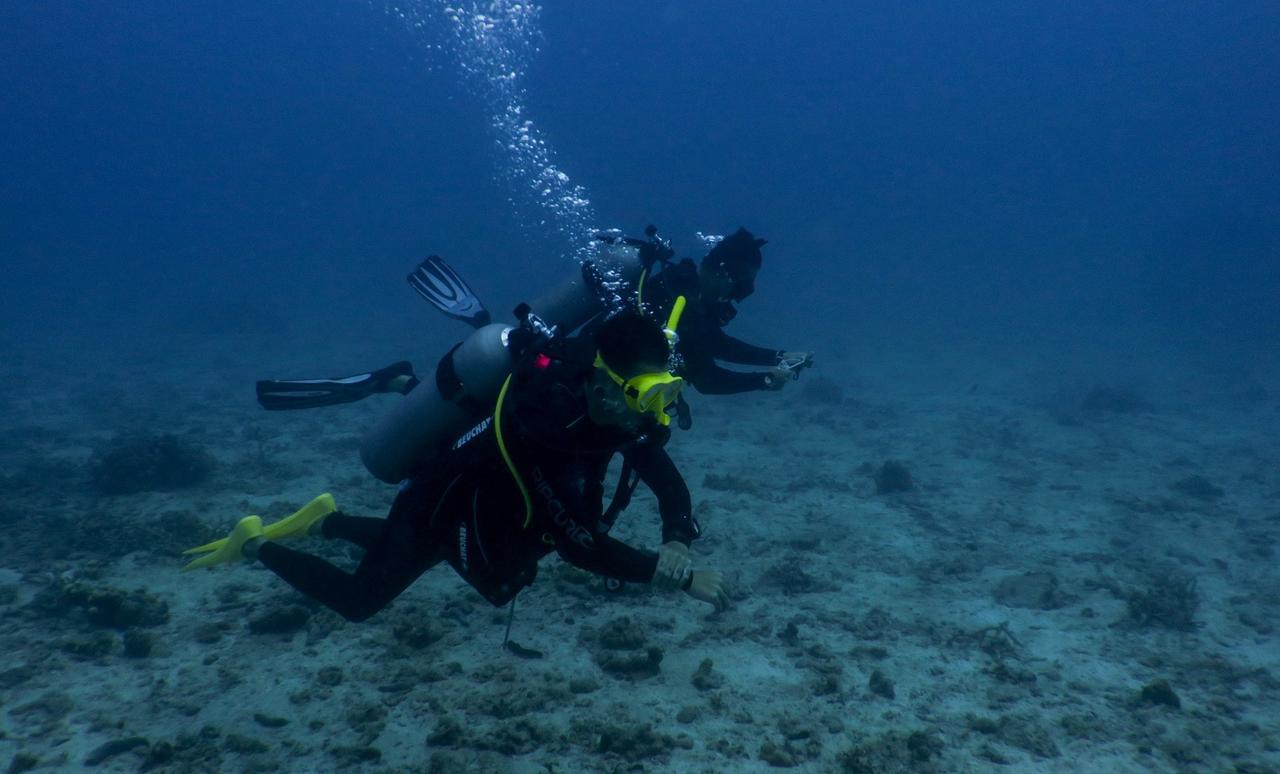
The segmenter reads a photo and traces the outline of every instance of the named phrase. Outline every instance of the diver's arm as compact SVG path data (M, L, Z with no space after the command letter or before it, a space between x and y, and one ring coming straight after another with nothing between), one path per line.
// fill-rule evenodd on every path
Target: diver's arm
M595 529L601 509L598 504L589 514L566 508L550 519L546 526L553 536L557 552L566 561L589 572L627 582L677 586L695 598L709 603L720 609L728 605L728 599L721 576L712 570L692 570L688 562L687 551L680 542L672 542L663 548L678 547L685 552L684 557L674 557L681 560L685 569L674 578L659 577L659 555L633 547L606 534L597 534ZM581 502L571 495L570 502Z
M629 451L627 457L642 480L656 496L662 521L662 543L679 542L687 546L700 535L700 529L692 514L691 496L685 480L674 463L664 449L656 443L647 443Z
M603 510L602 487L583 486L584 476L589 480L592 473L603 474L591 461L576 460L544 449L544 458L531 477L531 489L536 489L543 529L551 534L557 551L563 559L587 571L633 583L650 583L657 567L657 556L651 552L635 549L599 531Z
M770 349L753 345L731 336L719 329L713 343L713 355L716 359L738 364L764 366L773 366L777 365L782 354L782 350Z
M701 394L725 395L767 389L764 373L738 372L721 367L714 361L720 356L721 342L727 337L720 328L708 325L706 320L695 316L689 329L683 332L677 344L677 351L683 361L680 372Z
M596 535L589 546L557 534L556 549L562 558L575 566L593 573L632 583L651 583L657 569L658 557L654 553L635 548L608 535Z
M724 395L773 389L773 372L742 372L726 369L714 364L705 364L697 368L686 367L684 374L697 390L703 395Z
M734 354L735 343L752 350L759 349L755 354L768 351L752 347L730 337L718 328L712 331L699 331L696 335L680 340L679 351L684 360L682 374L701 394L716 395L726 395L774 388L772 372L742 372L724 368L715 363L717 359L731 359L724 353ZM776 353L770 353L770 358L763 364L776 365Z
M627 459L639 477L654 493L658 500L662 524L662 545L658 553L657 569L652 582L658 586L679 587L688 577L693 568L688 546L701 533L692 513L691 499L688 488L681 474L663 447L663 436L652 436L650 441L632 449L627 454Z

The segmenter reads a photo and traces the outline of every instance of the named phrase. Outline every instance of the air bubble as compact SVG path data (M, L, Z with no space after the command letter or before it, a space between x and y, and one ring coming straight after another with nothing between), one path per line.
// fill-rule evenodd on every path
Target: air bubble
M423 0L394 10L414 27L434 16L444 19L451 50L471 92L487 107L490 127L502 156L497 169L514 191L528 190L533 198L516 206L517 215L531 207L545 215L524 212L524 220L548 227L563 244L566 254L582 261L596 256L598 246L593 239L595 214L587 192L554 164L555 154L532 120L527 119L526 93L521 85L531 55L537 52L541 35L538 26L539 6L529 3L514 3L503 0L440 3L436 0Z

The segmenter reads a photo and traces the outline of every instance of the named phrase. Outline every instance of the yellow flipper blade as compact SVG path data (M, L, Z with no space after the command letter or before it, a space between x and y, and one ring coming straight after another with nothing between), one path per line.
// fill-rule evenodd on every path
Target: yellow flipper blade
M187 571L213 566L228 562L237 561L243 558L242 549L245 542L250 539L263 536L263 530L260 517L255 515L245 517L239 521L219 548L188 563L183 569Z
M223 538L192 548L184 550L181 554L188 555L206 553L218 550L227 544L228 538Z
M266 526L264 530L264 537L268 540L277 540L306 535L314 523L337 510L335 499L330 493L325 493L318 496L302 508L293 514L281 520Z

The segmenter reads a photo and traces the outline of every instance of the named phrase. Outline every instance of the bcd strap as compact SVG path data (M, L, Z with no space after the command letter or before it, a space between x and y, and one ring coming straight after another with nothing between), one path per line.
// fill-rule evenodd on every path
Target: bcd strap
M620 513L628 507L640 480L639 474L635 472L634 466L625 457L615 492L609 506L602 514L601 522L606 531L612 527Z

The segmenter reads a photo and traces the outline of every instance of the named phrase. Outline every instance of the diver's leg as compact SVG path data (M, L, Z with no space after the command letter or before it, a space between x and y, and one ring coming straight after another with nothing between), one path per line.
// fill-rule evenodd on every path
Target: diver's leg
M428 516L437 497L428 485L411 486L401 491L386 520L345 517L335 523L341 528L343 520L351 519L352 534L371 530L370 522L377 522L380 529L377 539L372 542L354 573L348 573L320 558L270 542L264 542L257 546L257 559L300 592L324 604L350 621L363 621L382 609L400 594L420 576L443 558L443 550L433 534ZM328 534L331 527L325 526L324 531Z
M259 402L262 407L269 410L305 409L357 401L376 393L398 392L407 395L419 382L408 361L401 361L371 372L345 377L322 379L276 380L261 380L256 383L256 389Z
M393 539L383 541L367 553L355 573L348 573L318 557L271 542L260 544L257 558L268 568L300 592L327 606L351 622L362 622L383 609L419 577L443 558L435 551L420 553L418 545Z
M337 539L352 543L368 551L377 543L386 527L388 522L386 518L352 516L339 511L327 516L319 525L319 535L327 539Z
M312 526L310 534L328 539L338 539L352 543L368 551L380 540L391 518L363 517L353 516L339 511L335 511ZM461 477L452 478L438 496L425 483L411 481L404 486L393 504L393 513L398 510L404 513L412 512L427 520L423 528L429 530L436 528L434 524L448 497L454 493Z

